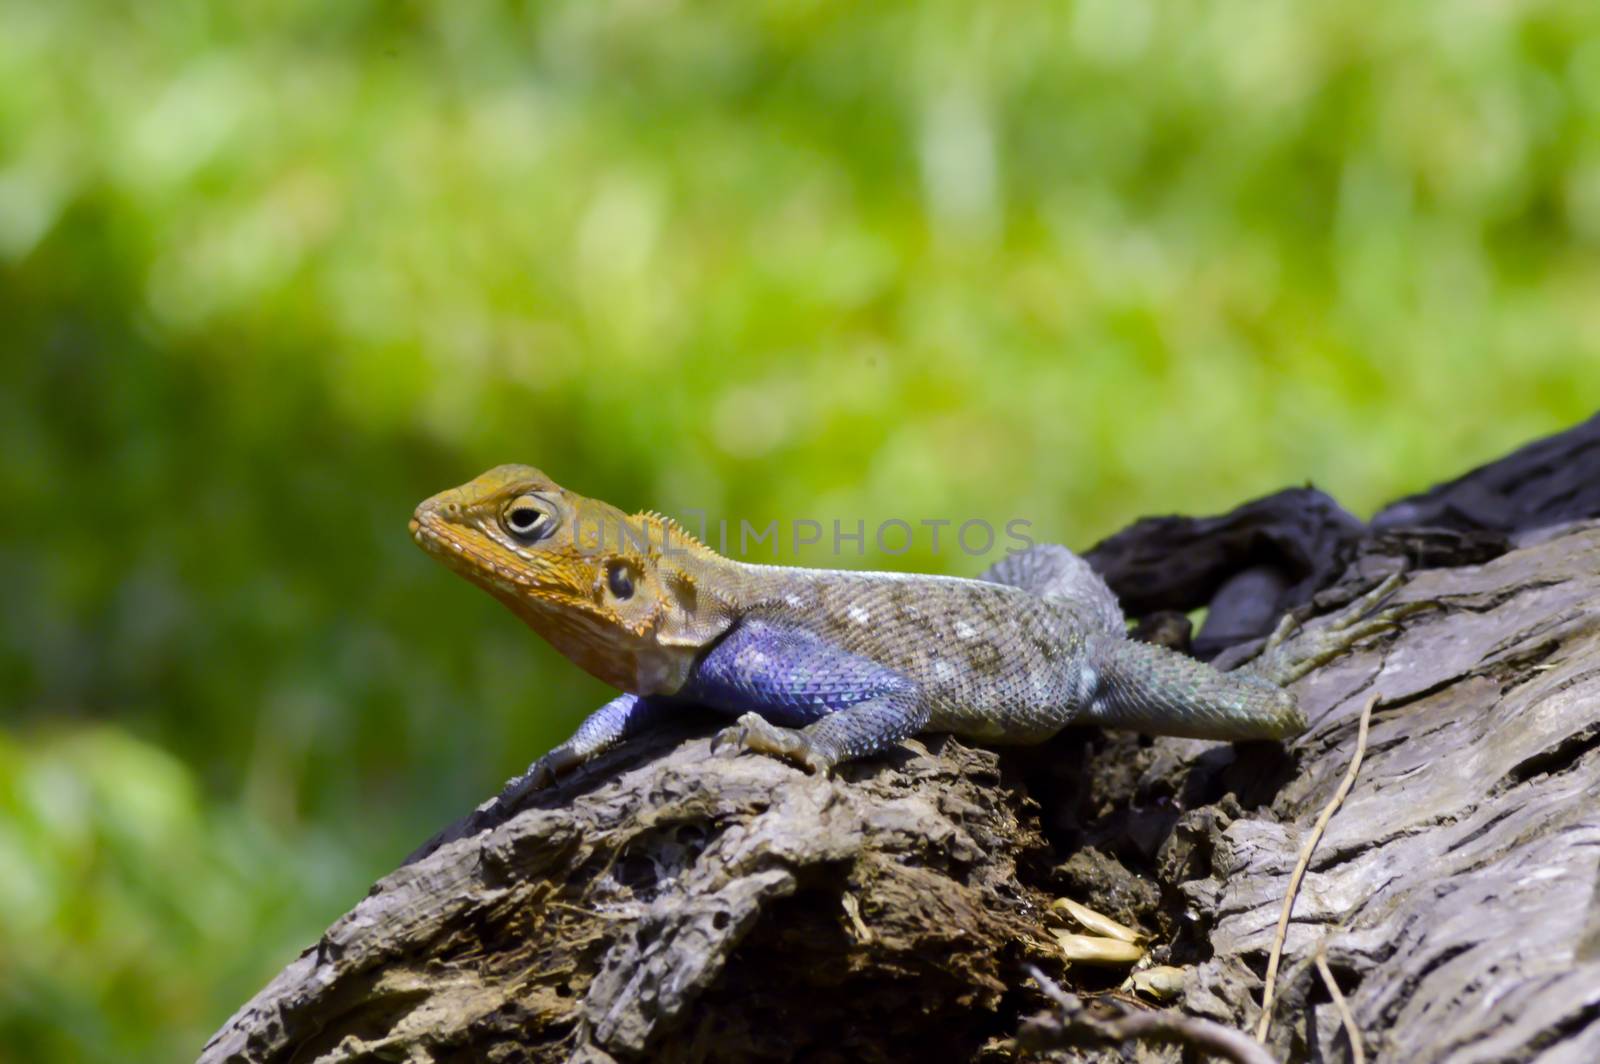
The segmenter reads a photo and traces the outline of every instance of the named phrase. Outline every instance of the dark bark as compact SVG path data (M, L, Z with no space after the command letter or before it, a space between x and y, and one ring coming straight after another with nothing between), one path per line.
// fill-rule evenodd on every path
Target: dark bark
M1426 492L1393 502L1373 517L1372 526L1379 531L1424 527L1471 532L1514 533L1592 518L1600 513L1600 479L1593 474L1600 469L1600 413L1583 423L1557 435L1532 442L1503 459L1481 467Z
M1062 965L1043 913L1063 893L1153 933L1156 960L1186 968L1182 1012L1247 1031L1256 1019L1267 952L1299 842L1347 768L1362 702L1381 693L1363 770L1314 857L1291 924L1269 1049L1280 1060L1348 1060L1348 1045L1309 959L1322 940L1372 1056L1387 1060L1600 1060L1600 523L1600 448L1596 420L1386 511L1370 531L1317 492L1285 492L1217 519L1141 522L1091 554L1138 613L1211 604L1210 647L1226 665L1285 608L1314 614L1396 566L1413 569L1398 599L1437 604L1295 685L1313 726L1286 748L1070 732L1041 748L1000 753L933 736L824 780L762 757L710 757L710 717L634 742L552 791L505 810L486 805L390 875L215 1035L204 1061L662 1059L1008 1059L1078 1043L1080 1059L1124 1059L1108 1032L1181 1030L1182 1024L1073 1019L1025 973L1032 964L1085 1001L1102 1001L1121 976ZM1169 1039L1123 1046L1141 1059L1180 1059Z

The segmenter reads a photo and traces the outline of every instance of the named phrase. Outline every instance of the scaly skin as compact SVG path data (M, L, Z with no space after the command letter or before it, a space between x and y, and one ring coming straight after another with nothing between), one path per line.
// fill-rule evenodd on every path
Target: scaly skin
M421 547L496 597L579 666L624 692L585 721L571 739L535 763L523 780L539 787L687 703L740 715L717 742L779 756L816 771L876 753L917 732L942 731L991 743L1039 743L1069 724L1090 723L1160 734L1231 740L1287 738L1304 730L1306 721L1280 683L1392 622L1392 614L1361 620L1374 604L1369 595L1317 646L1292 653L1280 640L1250 669L1225 673L1176 652L1128 639L1117 601L1098 575L1063 546L1042 546L1008 557L976 580L894 573L817 570L742 563L717 555L660 514L632 514L569 492L532 467L509 465L424 501L416 510L410 529Z

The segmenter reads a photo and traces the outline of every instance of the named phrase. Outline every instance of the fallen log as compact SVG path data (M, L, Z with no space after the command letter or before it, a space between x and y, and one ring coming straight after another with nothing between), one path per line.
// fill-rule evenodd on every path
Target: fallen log
M1410 570L1396 601L1434 605L1296 683L1312 727L1285 748L1069 731L1041 748L999 752L932 735L823 779L762 756L712 756L713 717L690 718L610 754L550 791L481 807L417 852L228 1021L205 1048L202 1061L988 1059L1074 1054L1072 1059L1181 1059L1187 1029L1219 1053L1256 1025L1269 952L1300 842L1347 771L1364 702L1378 696L1363 766L1311 859L1288 926L1267 1049L1277 1060L1350 1060L1349 1037L1313 960L1321 949L1370 1059L1580 1062L1600 1059L1600 529L1600 418L1389 510L1369 529L1319 493L1287 492L1216 519L1145 522L1089 555L1140 614L1212 604L1210 652L1222 667L1243 659L1284 608L1306 614L1306 626L1389 571ZM1064 894L1151 934L1153 960L1182 969L1182 996L1169 1015L1117 988L1123 974L1067 964L1050 933L1049 904ZM1514 499L1494 521L1492 499Z

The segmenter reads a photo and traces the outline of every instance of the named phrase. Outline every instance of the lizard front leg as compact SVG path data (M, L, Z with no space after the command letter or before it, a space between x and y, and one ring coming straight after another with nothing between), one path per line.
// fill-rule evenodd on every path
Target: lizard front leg
M643 732L671 706L665 699L645 697L629 693L618 696L587 717L569 739L533 763L525 773L508 781L503 795L541 789L553 783L558 775L592 759L629 737Z
M837 763L874 754L922 730L930 714L915 683L875 662L840 649L809 631L787 628L759 620L745 623L730 633L698 665L684 696L730 713L745 710L735 725L718 734L713 747L751 750L783 758L815 772L829 770Z

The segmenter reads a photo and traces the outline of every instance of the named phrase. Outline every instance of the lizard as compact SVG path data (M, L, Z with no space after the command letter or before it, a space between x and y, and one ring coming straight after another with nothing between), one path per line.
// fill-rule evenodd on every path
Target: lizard
M1316 635L1288 641L1288 616L1252 663L1227 673L1172 649L1132 639L1115 595L1088 563L1064 546L1041 544L1007 556L976 578L795 567L744 562L718 555L666 516L648 510L633 514L563 488L532 465L501 465L417 505L409 529L421 548L496 598L576 665L623 692L586 718L568 740L540 758L506 790L539 789L688 704L709 707L735 719L713 739L712 748L772 755L815 773L873 755L921 732L945 732L988 744L1036 744L1080 723L1215 740L1285 740L1306 730L1306 718L1285 685L1369 635L1388 629L1407 607L1372 612L1399 580L1398 573L1355 601Z

